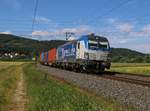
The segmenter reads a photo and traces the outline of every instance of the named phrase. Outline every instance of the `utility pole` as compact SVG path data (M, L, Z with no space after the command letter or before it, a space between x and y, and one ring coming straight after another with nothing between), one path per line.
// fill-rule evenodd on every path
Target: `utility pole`
M76 33L70 32L65 32L66 38L67 41L71 36L75 34Z
M33 34L35 26L36 18L38 8L39 0L35 0L35 5L34 9L33 18L31 30L32 35ZM36 48L35 53L35 64L37 64L38 60L38 52ZM33 38L33 35L32 36Z

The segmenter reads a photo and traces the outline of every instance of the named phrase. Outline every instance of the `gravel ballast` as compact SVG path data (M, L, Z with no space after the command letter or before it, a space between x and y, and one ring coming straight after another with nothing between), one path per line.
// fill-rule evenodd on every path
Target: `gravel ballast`
M107 79L101 78L103 77L98 77L94 75L90 75L81 73L77 73L69 71L58 69L40 65L41 64L37 64L38 68L43 71L56 77L61 78L70 83L86 89L89 91L93 92L98 95L103 96L112 100L114 100L124 105L129 107L133 107L139 110L140 111L150 111L150 88L142 86L124 82L120 81L113 80Z

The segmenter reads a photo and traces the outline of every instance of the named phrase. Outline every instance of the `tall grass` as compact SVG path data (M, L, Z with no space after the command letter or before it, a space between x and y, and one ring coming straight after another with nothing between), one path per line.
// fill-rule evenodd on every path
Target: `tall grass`
M103 111L131 111L131 110L124 108L115 103L109 102L99 97L96 97L86 92L86 94L82 89L82 91L76 87L74 86L69 85L64 82L60 81L57 80L52 77L48 77L48 78L46 81L44 78L44 73L40 71L34 66L30 64L24 67L24 72L26 80L27 88L27 93L29 98L28 109L30 111L102 111L99 109L103 109Z
M113 63L110 69L110 71L113 71L125 73L133 73L137 74L150 75L150 64L148 63L140 63L142 64L138 63Z
M15 89L18 78L17 68L19 67L10 66L12 67L10 67L7 69L1 70L0 73L0 111L6 111L7 107L7 106L11 100L11 98Z
M7 68L11 67L9 66L14 66L23 64L23 62L6 62L0 61L0 70Z
M114 67L139 67L137 66L141 67L150 66L150 63L112 63L111 66Z

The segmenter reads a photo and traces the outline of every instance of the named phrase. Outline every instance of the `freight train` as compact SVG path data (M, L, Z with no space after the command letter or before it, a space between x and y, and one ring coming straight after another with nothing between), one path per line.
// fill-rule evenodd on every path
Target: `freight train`
M108 41L107 38L99 36L93 35L95 34L91 34L89 35L85 35L76 40L69 41L66 43L62 45L52 49L46 52L41 52L40 55L40 63L43 64L64 69L68 69L81 72L96 71L100 72L110 68L111 64L110 59L110 46Z

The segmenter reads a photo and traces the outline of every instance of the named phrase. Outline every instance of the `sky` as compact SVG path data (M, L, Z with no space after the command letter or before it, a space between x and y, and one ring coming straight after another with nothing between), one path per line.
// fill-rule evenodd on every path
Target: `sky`
M65 40L65 32L73 32L75 33L74 37L77 38L82 35L93 33L97 35L103 36L107 37L110 43L111 47L122 48L128 48L142 52L146 53L150 53L150 9L149 4L150 6L150 0L38 0L38 5L35 20L34 19L34 12L36 0L0 0L0 33L7 34L12 34L34 39L43 40L48 40L61 39ZM32 26L33 20L35 21L34 27L32 31Z

